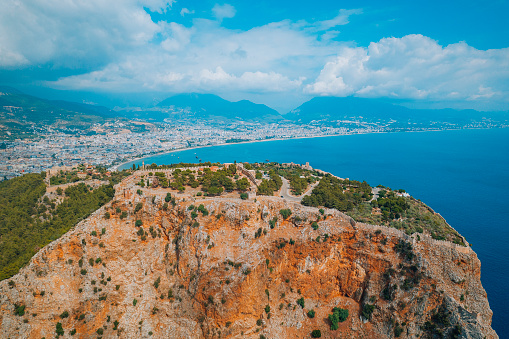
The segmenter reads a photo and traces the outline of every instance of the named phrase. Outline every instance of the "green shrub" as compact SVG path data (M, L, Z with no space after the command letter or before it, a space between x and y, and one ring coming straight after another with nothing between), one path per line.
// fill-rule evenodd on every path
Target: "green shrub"
M241 192L240 197L242 200L247 200L248 198L248 194L246 193L242 193Z
M281 209L280 212L281 216L282 214L283 219L286 219L291 216L292 213L290 209Z
M155 281L154 283L154 287L157 289L159 286L161 280L159 276Z
M321 331L319 330L313 330L311 333L311 337L314 338L321 338Z
M80 273L83 275L86 275L87 274L87 270L85 269L81 269Z
M59 321L56 325L56 331L57 337L62 336L64 335L64 331L61 323Z
M25 313L25 307L27 307L23 304L15 304L15 307L14 314L19 316L23 316Z
M394 333L395 337L400 337L401 333L403 332L403 328L397 323L394 329Z
M60 317L61 319L66 318L69 316L69 312L67 310L65 311L61 314L60 313Z
M99 335L103 335L104 331L102 328L100 328L96 330L96 333Z
M143 208L143 204L140 202L138 203L137 203L136 207L135 205L134 214L135 214Z
M317 222L313 222L311 226L314 230L316 230L320 227L319 226Z
M133 299L133 306L137 306L136 305L138 301L135 299Z
M256 238L260 237L263 231L262 228L259 228L255 233L254 237L255 235L255 239Z
M339 327L339 322L344 322L348 317L349 313L348 309L343 309L338 307L334 307L333 309L333 313L328 316L329 320L331 323L331 330L337 330Z
M209 213L207 209L205 208L203 204L200 204L197 210L203 214L203 216L207 216Z
M142 226L143 224L143 222L142 221L138 219L138 220L135 221L135 226L138 227Z
M265 311L267 314L270 313L270 305L266 305L265 307Z
M70 331L70 335L73 336L75 335L77 331L75 330L77 329L74 329Z
M361 314L364 318L370 320L375 307L374 305L370 304L364 304L363 307Z
M298 305L302 306L300 307L303 308L304 308L304 303L305 305L304 299L303 297L301 298L296 301Z
M312 308L307 314L309 318L314 318L315 316L315 312Z

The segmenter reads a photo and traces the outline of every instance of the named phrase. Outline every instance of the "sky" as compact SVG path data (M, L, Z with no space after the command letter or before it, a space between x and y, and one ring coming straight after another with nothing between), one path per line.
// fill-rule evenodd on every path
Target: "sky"
M248 1L122 0L3 0L0 15L0 84L15 87L31 94L55 98L119 106L150 106L173 94L191 92L212 93L233 101L244 99L266 104L284 113L317 96L382 98L414 107L435 107L472 108L482 110L509 110L509 26L505 22L509 9L507 0L482 1L361 1Z

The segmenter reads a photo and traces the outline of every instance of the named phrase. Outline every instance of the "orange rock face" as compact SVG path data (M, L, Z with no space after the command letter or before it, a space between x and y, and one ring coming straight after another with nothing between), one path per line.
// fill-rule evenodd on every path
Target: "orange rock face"
M146 190L143 196L119 193L114 201L96 212L62 237L44 248L13 278L0 283L0 338L51 338L57 336L57 323L61 324L65 338L262 338L310 338L312 330L320 330L322 338L421 338L458 333L465 338L498 338L491 326L491 311L480 281L480 263L473 250L431 240L427 236L411 237L392 229L355 223L340 212L326 209L325 218L317 209L290 203L275 197L259 197L249 200L218 198L178 200L163 210L165 193ZM348 318L332 331L329 316L335 306L348 310ZM286 208L292 209L292 215L285 221L279 211ZM117 208L128 213L128 217L121 220ZM318 229L314 230L310 224L318 220ZM103 216L107 210L112 216L107 221ZM138 202L144 206L134 214ZM195 210L201 203L205 209Z

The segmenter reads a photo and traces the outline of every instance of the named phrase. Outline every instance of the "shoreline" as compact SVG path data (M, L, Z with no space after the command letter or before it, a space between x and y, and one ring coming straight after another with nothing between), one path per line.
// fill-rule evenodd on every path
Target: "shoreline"
M330 135L322 135L298 137L286 138L278 138L246 141L242 142L228 143L224 143L212 145L207 145L188 147L181 148L173 150L158 152L153 154L141 156L121 163L120 164L109 167L109 170L118 171L120 167L133 162L141 160L145 158L184 151L186 151L211 147L226 146L230 145L247 144L264 142L292 140L307 139L331 137L336 137L354 135L377 134L402 133L436 132L466 130L475 130L496 129L494 128L458 128L454 129L441 129L419 130L397 131L384 131L374 132L354 133L350 133ZM504 127L495 127L498 128L506 128Z

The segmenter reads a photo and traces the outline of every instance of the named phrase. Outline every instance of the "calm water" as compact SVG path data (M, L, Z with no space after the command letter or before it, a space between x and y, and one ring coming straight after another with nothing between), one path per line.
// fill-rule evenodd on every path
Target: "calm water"
M437 132L379 134L356 135L229 145L184 151L145 158L145 163L167 164L177 162L198 162L196 156L203 161L220 162L246 161L251 162L272 161L302 163L309 162L311 166L351 179L365 180L372 185L382 184L394 189L403 188L413 196L422 200L438 212L471 243L482 264L481 281L488 294L490 305L493 311L493 327L502 339L509 336L509 288L507 288L509 237L509 133L509 129L441 131Z

